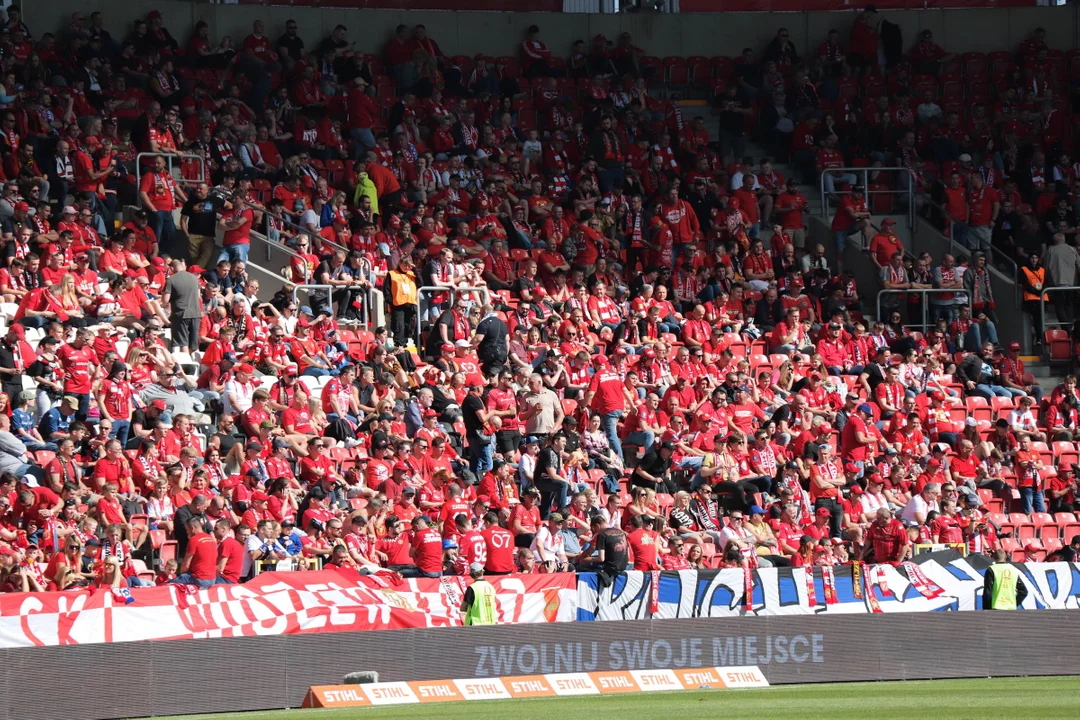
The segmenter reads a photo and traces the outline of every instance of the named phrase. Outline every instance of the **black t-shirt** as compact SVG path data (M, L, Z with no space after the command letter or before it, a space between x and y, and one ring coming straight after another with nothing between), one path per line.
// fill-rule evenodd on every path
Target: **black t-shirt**
M720 130L724 131L734 136L741 136L745 131L745 114L732 109L723 109L719 115L718 120ZM744 103L738 100L731 101L735 108L741 109L745 107ZM730 99L726 97L720 101L721 108L725 108Z
M604 560L601 567L605 573L614 574L625 572L628 562L628 545L626 536L619 528L609 527L599 533L596 542L597 550L604 553Z
M876 362L871 362L864 368L864 372L868 375L867 381L872 391L875 390L878 385L885 381L884 373L881 367Z
M454 315L452 310L446 310L439 317L435 324L431 326L426 347L426 351L429 356L436 358L440 357L440 349L443 342L441 334L439 332L439 325L446 326L447 330L447 336L452 345L457 339L467 339L455 337L455 328Z
M553 480L548 476L547 472L549 468L554 468L556 474L561 474L561 460L557 451L550 447L545 447L538 453L534 470L534 484L541 490L552 487Z
M277 47L284 47L291 59L299 61L302 57L304 48L304 42L298 35L291 37L287 34L283 34L277 41Z
M658 450L652 450L646 454L638 464L638 467L651 476L656 477L662 476L670 470L671 464L671 458L664 459Z
M479 359L486 363L504 363L507 358L507 347L506 340L508 333L508 326L497 315L490 315L479 323L476 329L476 333L484 336L477 349Z
M216 213L216 203L210 198L199 200L192 195L184 205L181 214L188 217L188 234L215 237L217 220Z
M461 403L462 414L468 438L470 443L477 442L482 442L483 428L483 424L477 411L483 411L485 407L482 399L478 396L470 392Z

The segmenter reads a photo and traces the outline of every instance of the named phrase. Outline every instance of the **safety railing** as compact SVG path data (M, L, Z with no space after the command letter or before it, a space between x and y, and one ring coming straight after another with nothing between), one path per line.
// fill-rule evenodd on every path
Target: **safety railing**
M945 236L944 229L948 230L946 237L949 243L949 253L955 255L962 253L968 255L979 251L984 252L990 265L1001 263L1010 269L1008 273L1017 288L1017 296L1019 296L1019 267L1015 260L991 245L988 252L981 248L972 248L960 242L956 237L956 227L958 223L949 211L939 204L935 202L925 193L918 194L920 203L937 210L945 220L946 228L939 231Z
M261 205L248 202L246 204L262 212L266 217L272 218L281 224L282 226L291 230L293 235L304 235L310 238L313 245L317 243L323 245L327 245L342 252L349 253L349 249L341 245L290 220L283 215L273 212ZM287 248L288 246L283 243L276 243Z
M879 291L877 298L877 318L887 324L887 320L883 314L883 297L890 295L900 295L899 302L894 306L890 305L889 309L890 313L904 307L904 301L907 294L918 294L923 296L920 303L921 309L921 324L915 324L911 322L912 318L909 317L904 327L917 328L924 333L935 324L929 321L928 315L930 295L951 294L968 296L964 288L957 289L949 288L922 288L920 289L883 289ZM900 310L902 317L904 310Z
M151 164L143 162L143 158L152 158L161 157L166 160L168 174L181 184L198 184L206 181L205 159L201 154L191 153L177 153L173 154L167 153L141 152L136 155L136 176L141 178L144 173L151 171ZM183 177L182 167L179 173L174 172L174 161L177 157L182 162L194 160L199 162L199 178L189 179Z
M421 340L424 329L424 317L425 305L423 301L426 295L449 294L451 307L458 294L473 293L483 293L482 304L487 304L490 300L490 290L485 286L453 287L431 286L422 286L417 289L417 302L418 310L416 326L416 334L417 347L423 347Z
M1051 321L1048 321L1046 315L1046 296L1053 293L1075 292L1080 291L1080 286L1054 286L1050 287L1044 287L1040 295L1039 308L1041 326L1044 330L1052 328L1066 327L1071 328L1076 320L1069 320L1058 317ZM1074 303L1065 303L1072 308Z
M317 283L303 283L293 285L292 296L293 302L300 306L299 293L304 290L310 299L315 292L326 291L326 302L332 312L333 293L346 290L355 293L356 297L361 300L359 323L365 327L369 327L370 323L372 300L371 296L374 291L371 286L363 287L332 285ZM344 309L339 308L339 316ZM313 312L317 312L317 308L312 308Z
M834 168L822 171L819 177L819 186L821 201L821 211L823 217L828 216L830 211L827 200L829 194L842 195L851 194L851 188L844 190L835 189L831 192L826 190L826 176L836 174L856 176L856 185L863 187L866 195L866 202L868 210L873 214L874 205L872 199L874 195L908 195L907 221L909 229L913 229L915 216L914 199L916 184L914 174L909 168L894 166L892 167L850 167ZM877 173L902 173L907 182L907 190L899 189L871 187L870 175Z

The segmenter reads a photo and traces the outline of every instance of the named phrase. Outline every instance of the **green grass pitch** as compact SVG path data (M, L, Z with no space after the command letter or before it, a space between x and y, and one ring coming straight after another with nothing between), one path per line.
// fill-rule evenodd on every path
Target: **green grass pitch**
M830 720L912 720L934 718L983 720L1004 716L1010 720L1066 718L1080 718L1080 677L1034 677L865 683L791 685L760 689L705 690L602 696L410 705L373 708L319 709L181 716L211 720L518 720L604 719L633 720L712 720L735 717L757 720L823 718Z

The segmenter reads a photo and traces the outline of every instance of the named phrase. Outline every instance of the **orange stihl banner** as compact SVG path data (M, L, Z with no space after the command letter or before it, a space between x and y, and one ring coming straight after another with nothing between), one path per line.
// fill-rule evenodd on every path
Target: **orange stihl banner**
M310 708L353 707L421 703L592 695L678 690L768 687L768 682L757 666L721 667L569 673L503 677L498 678L392 682L352 685L311 686L303 706Z

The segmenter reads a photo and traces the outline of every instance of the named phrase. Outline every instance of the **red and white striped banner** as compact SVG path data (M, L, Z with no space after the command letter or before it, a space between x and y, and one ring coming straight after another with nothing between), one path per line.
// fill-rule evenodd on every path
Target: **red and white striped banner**
M0 594L0 647L53 646L117 642L452 626L463 624L459 606L467 583L462 578L410 579L395 584L379 576L362 576L350 571L321 570L316 572L264 573L244 585L218 585L202 591L175 585L131 590L135 602L125 605L108 590L90 589L66 592ZM487 578L497 590L498 622L505 623L574 622L577 614L576 575L565 573Z

